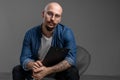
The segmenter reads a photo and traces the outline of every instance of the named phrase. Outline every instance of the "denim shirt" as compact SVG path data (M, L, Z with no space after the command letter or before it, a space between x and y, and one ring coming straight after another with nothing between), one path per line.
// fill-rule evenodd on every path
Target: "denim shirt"
M38 60L38 52L41 42L42 33L41 29L41 25L34 27L26 32L26 33L24 37L22 49L20 59L20 63L25 71L26 69L27 71L26 64L31 61L35 61ZM61 24L58 24L55 28L54 32L53 33L53 37L52 41L51 46L62 48L67 48L71 50L69 51L67 57L66 55L65 60L67 60L69 64L74 65L76 64L76 44L73 32L72 31L70 28Z

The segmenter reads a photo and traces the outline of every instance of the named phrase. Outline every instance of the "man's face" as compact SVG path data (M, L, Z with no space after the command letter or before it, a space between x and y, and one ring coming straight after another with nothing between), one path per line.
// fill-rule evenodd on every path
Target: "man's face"
M62 9L58 6L52 5L50 5L47 9L43 11L42 15L43 19L43 23L47 29L47 30L52 31L61 20L62 13Z

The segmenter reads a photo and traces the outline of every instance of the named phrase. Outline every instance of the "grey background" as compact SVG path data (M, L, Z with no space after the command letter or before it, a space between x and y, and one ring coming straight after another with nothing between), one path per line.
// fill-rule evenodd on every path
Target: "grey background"
M88 69L85 73L85 74L90 75L118 75L120 76L120 25L120 1L118 0L59 0L55 0L54 1L58 1L63 7L64 11L63 16L62 23L72 28L78 45L82 46L87 49L90 53L92 58L91 63ZM46 3L54 0L51 0L0 0L0 72L11 72L13 67L14 66L18 64L19 64L19 58L21 50L22 45L22 41L25 33L28 29L32 27L40 24L42 20L41 15L42 10Z

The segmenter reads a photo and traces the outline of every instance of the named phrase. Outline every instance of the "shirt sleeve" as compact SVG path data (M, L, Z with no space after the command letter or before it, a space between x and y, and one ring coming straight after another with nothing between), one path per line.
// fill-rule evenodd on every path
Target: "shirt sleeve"
M68 52L68 54L65 59L66 60L70 63L68 64L75 65L76 65L76 44L74 35L71 29L67 28L69 29L65 30L63 34L64 38L64 46L69 49L71 50Z
M28 70L26 66L28 62L33 61L35 61L31 58L32 56L31 48L30 44L31 46L30 41L31 41L30 37L30 33L28 31L25 35L23 42L21 54L20 59L20 63L22 66L24 70Z

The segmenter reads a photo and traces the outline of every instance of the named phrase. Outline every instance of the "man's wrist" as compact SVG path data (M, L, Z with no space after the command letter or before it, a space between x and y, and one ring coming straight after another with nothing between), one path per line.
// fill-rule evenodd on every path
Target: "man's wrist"
M46 67L47 71L47 74L49 74L53 73L53 71L52 67Z
M29 63L28 61L27 68L27 69L32 70L34 63L34 61L30 61Z

